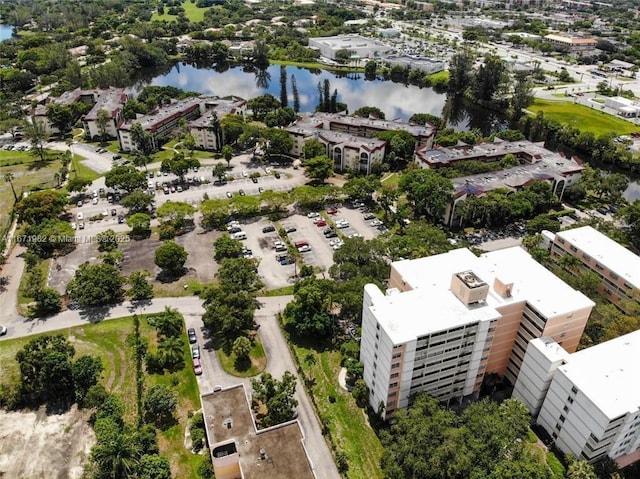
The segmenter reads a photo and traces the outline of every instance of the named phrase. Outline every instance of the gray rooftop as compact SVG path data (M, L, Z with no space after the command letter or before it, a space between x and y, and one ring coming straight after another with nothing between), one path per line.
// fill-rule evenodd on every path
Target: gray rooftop
M121 88L110 88L107 90L96 90L97 100L91 110L84 116L84 120L97 120L99 110L104 110L108 112L111 117L114 117L117 110L121 108L125 102L127 97L125 89Z
M238 97L224 98L225 99L212 97L208 98L205 97L204 103L207 112L199 118L196 119L189 122L189 125L196 128L209 126L213 117L213 111L217 114L218 119L220 119L224 116L230 114L235 114L246 105L246 101Z
M142 116L134 120L128 121L119 127L120 129L129 130L134 123L140 123L144 131L145 130L149 130L154 128L157 124L174 116L174 115L181 114L195 106L199 107L202 100L197 97L190 97L185 99L179 100L161 108L153 113Z

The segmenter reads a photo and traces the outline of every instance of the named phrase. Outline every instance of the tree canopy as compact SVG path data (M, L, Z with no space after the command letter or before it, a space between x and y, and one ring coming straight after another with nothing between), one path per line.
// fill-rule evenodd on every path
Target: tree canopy
M67 197L64 193L52 190L46 190L32 193L20 200L16 206L16 210L21 220L28 223L38 223L46 219L55 217L63 211L68 201Z
M185 262L186 262L188 255L185 249L174 241L166 241L156 249L154 262L159 267L166 271L170 274L175 276L183 272Z
M295 411L298 403L293 396L295 392L296 384L295 376L290 371L285 371L281 380L277 380L269 373L263 373L259 379L252 379L251 383L253 390L252 400L254 409L257 413L255 418L262 428L269 427L294 419L295 415ZM259 406L261 405L266 408L266 412Z
M436 171L432 169L412 169L400 178L399 184L400 190L406 194L407 198L412 204L415 216L425 216L435 222L441 222L446 207L451 199L454 189L451 181L443 177Z
M134 166L128 165L121 165L113 168L105 174L105 186L112 188L119 188L131 192L137 189L142 189L146 187L147 181L144 173L137 170Z
M99 306L116 303L122 300L124 293L123 287L124 281L119 269L112 265L108 264L98 264L92 265L86 264L82 264L76 272L74 278L67 286L67 292L71 298L77 301L80 306Z

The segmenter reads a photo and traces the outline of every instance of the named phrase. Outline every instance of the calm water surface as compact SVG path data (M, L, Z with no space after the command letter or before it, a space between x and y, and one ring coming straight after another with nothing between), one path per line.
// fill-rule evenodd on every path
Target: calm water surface
M0 42L5 40L11 38L12 36L13 27L9 25L1 24L0 25Z

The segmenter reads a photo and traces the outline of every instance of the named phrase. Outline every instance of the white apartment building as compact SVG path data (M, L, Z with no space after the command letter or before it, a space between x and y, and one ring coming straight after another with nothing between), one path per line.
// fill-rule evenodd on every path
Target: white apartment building
M83 127L85 131L85 135L92 139L101 138L101 130L99 118L99 112L102 110L106 112L108 120L105 126L105 135L109 138L117 138L117 127L124 119L122 109L129 97L124 88L110 88L106 90L96 90L96 102L90 111L82 117Z
M625 310L624 303L633 300L638 301L638 295L640 291L640 258L629 250L590 226L586 226L558 232L554 235L550 250L551 256L556 261L563 256L568 254L576 258L580 263L580 268L569 270L575 274L585 270L600 276L601 282L598 288L607 299L618 306L621 310Z
M231 114L246 116L246 111L247 101L238 97L231 97L227 98L207 98L203 106L205 112L201 117L189 122L189 130L195 141L196 148L207 150L220 150L224 141L224 136L222 130L217 131L213 124L214 114L219 122L225 116Z
M348 51L351 57L356 59L379 58L387 54L393 53L392 47L378 40L364 37L357 34L337 35L336 36L309 38L308 44L309 48L315 49L324 57L332 60L336 60L336 54L340 51Z
M544 336L553 337L569 351L575 351L594 303L581 293L574 290L534 260L523 249L516 247L484 254L478 257L466 248L430 257L392 263L389 288L385 294L374 285L365 285L360 359L364 366L364 379L370 390L370 404L376 410L383 404L386 418L396 410L407 407L412 396L420 392L426 392L441 401L458 400L478 392L485 374L496 373L515 384L529 340Z
M607 456L615 460L621 468L640 460L640 376L640 330L569 355L551 338L536 339L530 342L512 395L523 402L537 418L537 423L545 429L552 438L558 448L579 458L592 462Z

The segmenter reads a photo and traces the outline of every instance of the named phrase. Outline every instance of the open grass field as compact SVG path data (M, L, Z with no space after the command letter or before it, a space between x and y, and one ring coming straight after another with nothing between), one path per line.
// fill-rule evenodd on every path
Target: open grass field
M191 1L187 1L181 4L185 11L185 15L190 22L199 22L203 21L204 17L204 13L208 8L201 8L197 7L195 3ZM177 15L170 15L167 13L168 7L165 7L165 14L161 15L155 12L152 16L151 21L177 21Z
M535 113L539 111L544 112L545 117L554 119L564 124L568 124L582 131L592 132L593 134L598 135L613 132L617 135L629 134L633 132L640 131L640 128L625 120L603 112L590 108L586 106L565 101L555 101L537 99L527 109Z
M70 178L73 178L76 173L78 177L85 178L93 181L103 175L90 168L86 166L82 163L83 157L77 155L73 155L71 165Z
M119 396L125 407L125 420L130 423L134 422L136 411L136 386L135 359L133 350L127 340L133 333L134 326L131 316L59 331L74 345L77 355L91 354L99 356L103 363L102 382L109 391ZM172 374L156 375L145 375L145 385L149 386L160 383L170 386L179 393L178 418L177 424L157 435L161 452L169 458L172 466L173 477L197 479L197 467L201 460L199 456L193 454L184 447L184 435L189 413L194 412L200 408L198 385L191 367L191 357L188 342L185 335L183 347L186 367L182 370ZM18 378L19 372L15 355L32 337L4 341L0 343L0 384L5 384ZM155 330L144 321L145 316L141 316L140 333L151 345L155 344Z
M347 457L349 466L347 477L351 479L382 479L383 475L379 465L383 452L382 446L374 431L369 425L364 411L357 406L351 394L340 387L338 377L341 367L341 354L337 351L327 350L321 351L291 343L305 375L309 378L313 378L314 383L311 389L314 395L321 421L328 425L331 435L338 447ZM315 363L305 360L309 354L315 359Z
M55 186L55 176L62 164L52 152L47 152L51 159L44 162L30 152L0 150L0 232L4 231L14 204L14 196L11 187L4 179L5 175L9 174L13 175L12 183L18 196L24 191L37 187L49 188Z

